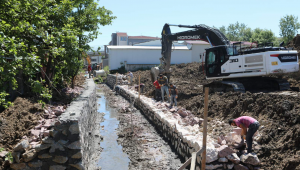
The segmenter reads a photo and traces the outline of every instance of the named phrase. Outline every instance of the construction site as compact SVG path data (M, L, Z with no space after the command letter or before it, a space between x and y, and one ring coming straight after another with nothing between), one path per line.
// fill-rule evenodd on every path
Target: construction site
M72 79L73 88L67 87L58 90L50 103L37 103L35 98L17 97L11 105L0 113L0 169L26 170L37 169L62 170L103 169L133 170L146 169L160 170L164 169L177 170L226 170L230 169L241 170L300 170L300 77L299 66L300 38L299 34L284 47L283 41L278 48L271 43L258 44L254 42L247 46L243 46L242 42L230 42L223 33L217 29L202 25L193 26L165 24L162 31L161 48L153 48L154 50L161 49L160 65L151 68L132 72L128 70L119 73L115 70L103 70L101 64L94 63L94 68L91 67L92 57L85 56L88 63L87 71L83 71ZM206 41L210 46L201 57L202 62L171 64L173 42L180 40L197 40ZM175 33L171 33L170 26L189 28L194 30Z

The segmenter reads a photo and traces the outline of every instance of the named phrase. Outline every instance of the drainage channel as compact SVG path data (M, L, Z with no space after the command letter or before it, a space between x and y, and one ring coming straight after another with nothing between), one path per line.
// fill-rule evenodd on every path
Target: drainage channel
M105 112L104 121L100 124L101 128L100 132L103 137L103 141L99 144L103 149L98 164L103 170L116 169L163 169L174 170L181 166L183 162L169 145L156 130L153 126L143 115L140 111L135 108L130 106L130 102L126 100L121 96L117 95L106 85L100 85L99 87L105 94L99 98L100 106L98 112Z
M118 137L116 129L118 128L119 121L118 120L118 112L114 109L110 107L103 93L102 93L98 99L98 112L103 113L105 113L104 118L104 122L100 123L100 128L101 126L100 133L103 137L103 141L99 144L103 149L98 162L98 166L102 168L100 169L107 170L112 170L116 169L121 170L127 170L130 161L127 154L122 151L122 146L117 143L117 139Z

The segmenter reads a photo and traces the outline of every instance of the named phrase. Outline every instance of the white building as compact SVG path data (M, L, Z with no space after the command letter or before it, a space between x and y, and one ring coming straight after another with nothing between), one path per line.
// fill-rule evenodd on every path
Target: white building
M112 70L116 70L122 66L124 65L127 71L135 70L142 67L145 68L150 68L154 66L159 66L160 62L159 58L161 58L161 47L159 46L107 46L108 61L109 69ZM192 62L192 51L187 48L189 47L185 46L174 46L173 49L172 53L171 64L190 63Z
M190 48L192 52L192 61L195 62L205 62L205 49L210 48L211 48L211 45L208 43L204 41L184 41L185 42L182 44L186 44L188 48Z

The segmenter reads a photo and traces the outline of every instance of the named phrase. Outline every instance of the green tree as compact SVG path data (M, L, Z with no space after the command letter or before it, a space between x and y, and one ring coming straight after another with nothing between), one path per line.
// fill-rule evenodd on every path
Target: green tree
M300 23L298 21L298 17L297 17L293 15L287 15L282 18L281 18L279 23L280 31L280 36L282 36L285 42L286 43L290 42L295 36L296 35L298 31L296 30L300 29Z
M99 7L97 3L91 0L65 0L61 1L45 0L2 0L0 4L0 99L0 105L7 106L7 97L10 86L14 89L18 89L18 80L22 79L31 91L37 93L43 97L50 98L49 94L45 94L45 92L50 92L60 85L63 80L72 81L82 64L81 54L90 49L88 43L96 38L99 34L98 29L102 26L110 24L115 17L111 15L113 13L103 7ZM47 90L51 87L51 91Z
M251 42L264 43L272 42L275 41L276 38L274 34L271 30L257 28L253 30L253 34L251 38Z

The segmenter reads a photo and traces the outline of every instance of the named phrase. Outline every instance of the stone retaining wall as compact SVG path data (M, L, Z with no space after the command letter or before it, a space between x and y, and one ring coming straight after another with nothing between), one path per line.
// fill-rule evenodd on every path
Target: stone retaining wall
M129 100L135 99L135 106L142 111L143 114L152 122L168 141L170 141L173 147L174 147L178 154L182 156L186 160L191 157L192 153L198 150L202 147L202 133L201 133L198 125L184 127L180 126L177 122L170 119L167 119L167 115L161 110L149 107L149 102L145 96L141 96L139 100L138 94L133 91L128 90L126 86L118 85L117 88L119 90L119 94L125 98ZM208 144L207 153L207 159L212 162L218 159L217 152L212 145ZM116 79L115 75L108 75L107 79L107 83L110 87L114 87ZM197 162L196 169L200 169L200 157L197 157ZM122 82L117 83L122 85Z
M70 169L79 170L86 169L96 161L94 159L92 163L89 158L91 157L91 147L98 145L99 148L99 135L90 135L96 123L97 107L96 87L92 79L87 79L85 86L85 89L81 95L73 101L63 114L58 117L58 119L51 124L52 127L49 132L49 136L42 139L41 142L33 146L29 144L28 140L23 140L15 146L13 154L15 163L11 165L11 168L16 170L21 169L32 169L59 170Z

